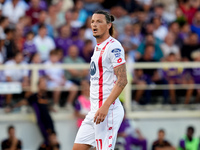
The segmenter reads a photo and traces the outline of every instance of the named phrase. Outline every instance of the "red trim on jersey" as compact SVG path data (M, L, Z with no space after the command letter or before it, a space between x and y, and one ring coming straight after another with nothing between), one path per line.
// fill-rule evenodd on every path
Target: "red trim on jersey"
M123 63L118 65L113 68L115 68L124 64L125 64L125 62Z
M101 51L100 54L98 62L99 72L99 109L102 105L103 101L103 71L102 60L102 56L104 52L106 47L109 43L108 41Z

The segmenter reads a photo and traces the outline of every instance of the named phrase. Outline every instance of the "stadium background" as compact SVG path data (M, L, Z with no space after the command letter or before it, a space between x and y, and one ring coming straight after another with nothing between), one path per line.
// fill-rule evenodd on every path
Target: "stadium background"
M50 68L65 69L65 78L72 81L78 87L80 87L81 81L89 79L89 62L94 47L96 43L90 28L90 17L95 10L101 9L105 9L115 16L114 27L116 28L114 37L120 41L126 52L127 68L129 83L120 98L126 110L127 118L131 119L140 130L147 141L150 150L153 143L157 138L157 133L159 129L164 129L166 133L166 138L171 144L177 148L179 147L179 140L185 135L188 126L193 126L195 129L194 137L200 138L200 106L198 96L199 91L200 71L199 67L200 55L199 51L200 47L200 1L196 0L83 0L26 0L0 0L0 100L0 142L7 137L7 129L9 125L13 125L16 130L16 135L23 143L23 150L36 150L43 140L33 111L29 106L14 107L16 103L27 97L28 92L37 92L37 88L38 78L50 76L53 71L49 74L45 70L49 70L49 66L45 62L50 61L49 52L54 50L59 59L59 63ZM77 131L76 120L73 109L65 107L65 101L69 91L63 86L59 89L63 92L58 103L53 97L54 88L48 86L48 98L51 105L55 111L50 111L55 127L60 145L62 150L68 150L72 149L74 139ZM23 56L16 67L16 54ZM191 89L193 90L186 101L186 95ZM174 99L172 89L176 89L176 95ZM33 57L37 53L41 59ZM25 70L32 70L32 72L21 72ZM74 100L74 105L76 105L77 96ZM8 94L13 94L13 97L9 98ZM19 68L21 73L16 73ZM80 95L80 89L76 96ZM44 35L44 41L41 40ZM43 70L42 74L39 70Z

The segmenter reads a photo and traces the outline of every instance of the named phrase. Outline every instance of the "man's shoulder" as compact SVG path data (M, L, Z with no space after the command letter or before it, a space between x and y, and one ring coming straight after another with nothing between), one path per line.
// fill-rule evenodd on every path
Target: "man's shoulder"
M111 40L109 42L109 49L113 50L113 49L117 48L122 49L123 48L121 44L117 39L113 38L111 38Z
M158 145L159 145L159 141L157 140L153 142L153 146Z
M4 144L8 142L10 140L7 138L5 139L3 139L1 143Z

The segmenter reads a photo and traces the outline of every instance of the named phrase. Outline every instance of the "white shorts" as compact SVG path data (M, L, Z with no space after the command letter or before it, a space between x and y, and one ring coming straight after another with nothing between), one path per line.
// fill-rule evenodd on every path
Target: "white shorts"
M88 113L86 117L82 123L76 136L75 142L73 143L86 144L96 147L96 150L114 150L115 145L118 132L120 126L122 122L124 115L124 110L122 105L118 105L112 109L109 109L108 113L104 121L97 125L94 122L94 117L95 113L91 112Z

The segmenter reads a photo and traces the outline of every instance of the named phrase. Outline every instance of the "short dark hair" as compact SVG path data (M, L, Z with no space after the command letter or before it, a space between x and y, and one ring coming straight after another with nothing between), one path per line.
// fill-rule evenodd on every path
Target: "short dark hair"
M0 18L0 24L2 24L6 19L7 21L8 17L3 16L1 17Z
M106 20L107 23L111 23L112 24L110 30L109 28L109 33L112 37L114 33L114 28L113 23L112 23L115 19L113 15L109 14L109 12L102 10L98 10L93 14L103 14L105 16Z
M7 34L15 31L13 30L15 29L8 28L8 27L4 30L5 34Z
M151 47L155 48L155 45L153 44L146 44L145 47L145 49L149 47Z
M46 25L42 23L43 24L39 24L38 28L39 30L43 28L47 29L46 28Z
M22 55L23 57L23 53L22 52L17 50L17 51L14 52L14 58L19 55Z
M191 130L194 134L194 127L193 126L189 126L187 129L187 131Z
M159 128L158 133L162 132L165 133L165 130L164 129L160 129Z
M174 56L177 55L173 52L171 52L167 55L170 56Z
M7 130L8 132L12 129L14 129L16 128L12 125L11 125L9 126L8 126Z
M35 36L35 33L32 31L30 31L26 33L26 37L31 34Z
M56 49L52 49L54 50L51 50L49 54L50 56L54 55L58 55L58 51Z

